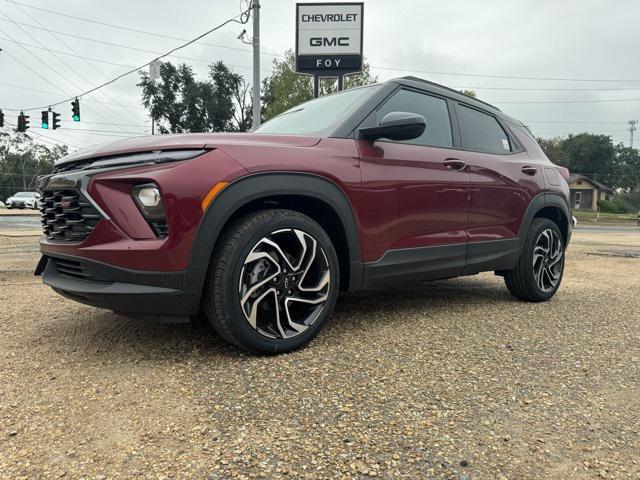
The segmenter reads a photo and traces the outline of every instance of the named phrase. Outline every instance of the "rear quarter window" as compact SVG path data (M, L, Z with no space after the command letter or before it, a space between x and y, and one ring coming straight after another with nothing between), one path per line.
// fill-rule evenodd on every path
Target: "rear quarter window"
M479 152L497 154L506 154L511 153L514 149L509 136L495 118L478 110L463 105L459 105L460 121L462 130L463 142L465 149Z

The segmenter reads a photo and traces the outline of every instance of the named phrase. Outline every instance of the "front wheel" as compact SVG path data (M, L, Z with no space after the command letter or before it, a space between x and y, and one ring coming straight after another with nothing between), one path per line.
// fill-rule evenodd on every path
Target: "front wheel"
M271 354L289 351L300 347L312 339L331 315L337 298L339 275L337 255L328 234L314 220L298 212L287 210L265 210L243 217L225 231L215 252L205 298L205 310L212 325L228 341L253 353Z
M564 269L564 255L565 251L562 235L558 227L553 221L543 218L536 218L532 223L524 242L522 253L517 265L513 270L507 271L504 277L507 288L514 296L524 301L537 302L545 301L553 297L560 285Z

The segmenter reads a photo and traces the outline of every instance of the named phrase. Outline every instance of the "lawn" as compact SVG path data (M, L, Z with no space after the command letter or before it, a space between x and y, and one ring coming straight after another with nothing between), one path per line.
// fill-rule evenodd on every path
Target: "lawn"
M584 223L610 224L621 225L637 225L637 215L633 214L625 214L601 213L598 215L595 211L573 210L573 214L577 219L579 224Z

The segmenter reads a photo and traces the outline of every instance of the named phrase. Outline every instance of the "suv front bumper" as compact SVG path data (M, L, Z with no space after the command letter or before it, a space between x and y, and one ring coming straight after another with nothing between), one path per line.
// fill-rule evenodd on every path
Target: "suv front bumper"
M77 302L129 315L152 315L156 317L177 317L193 315L198 311L201 291L189 290L186 272L157 272L135 271L103 264L80 257L42 255L34 274L42 276L44 284L48 285L58 293Z

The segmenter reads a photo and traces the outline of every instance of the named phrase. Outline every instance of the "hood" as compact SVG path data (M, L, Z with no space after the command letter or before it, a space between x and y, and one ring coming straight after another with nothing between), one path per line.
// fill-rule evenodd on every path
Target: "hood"
M55 162L56 166L72 162L103 157L107 157L160 150L194 149L213 148L225 145L278 146L307 147L314 146L320 141L320 137L281 135L271 135L248 133L199 133L195 134L176 134L135 137L87 147L59 159Z

